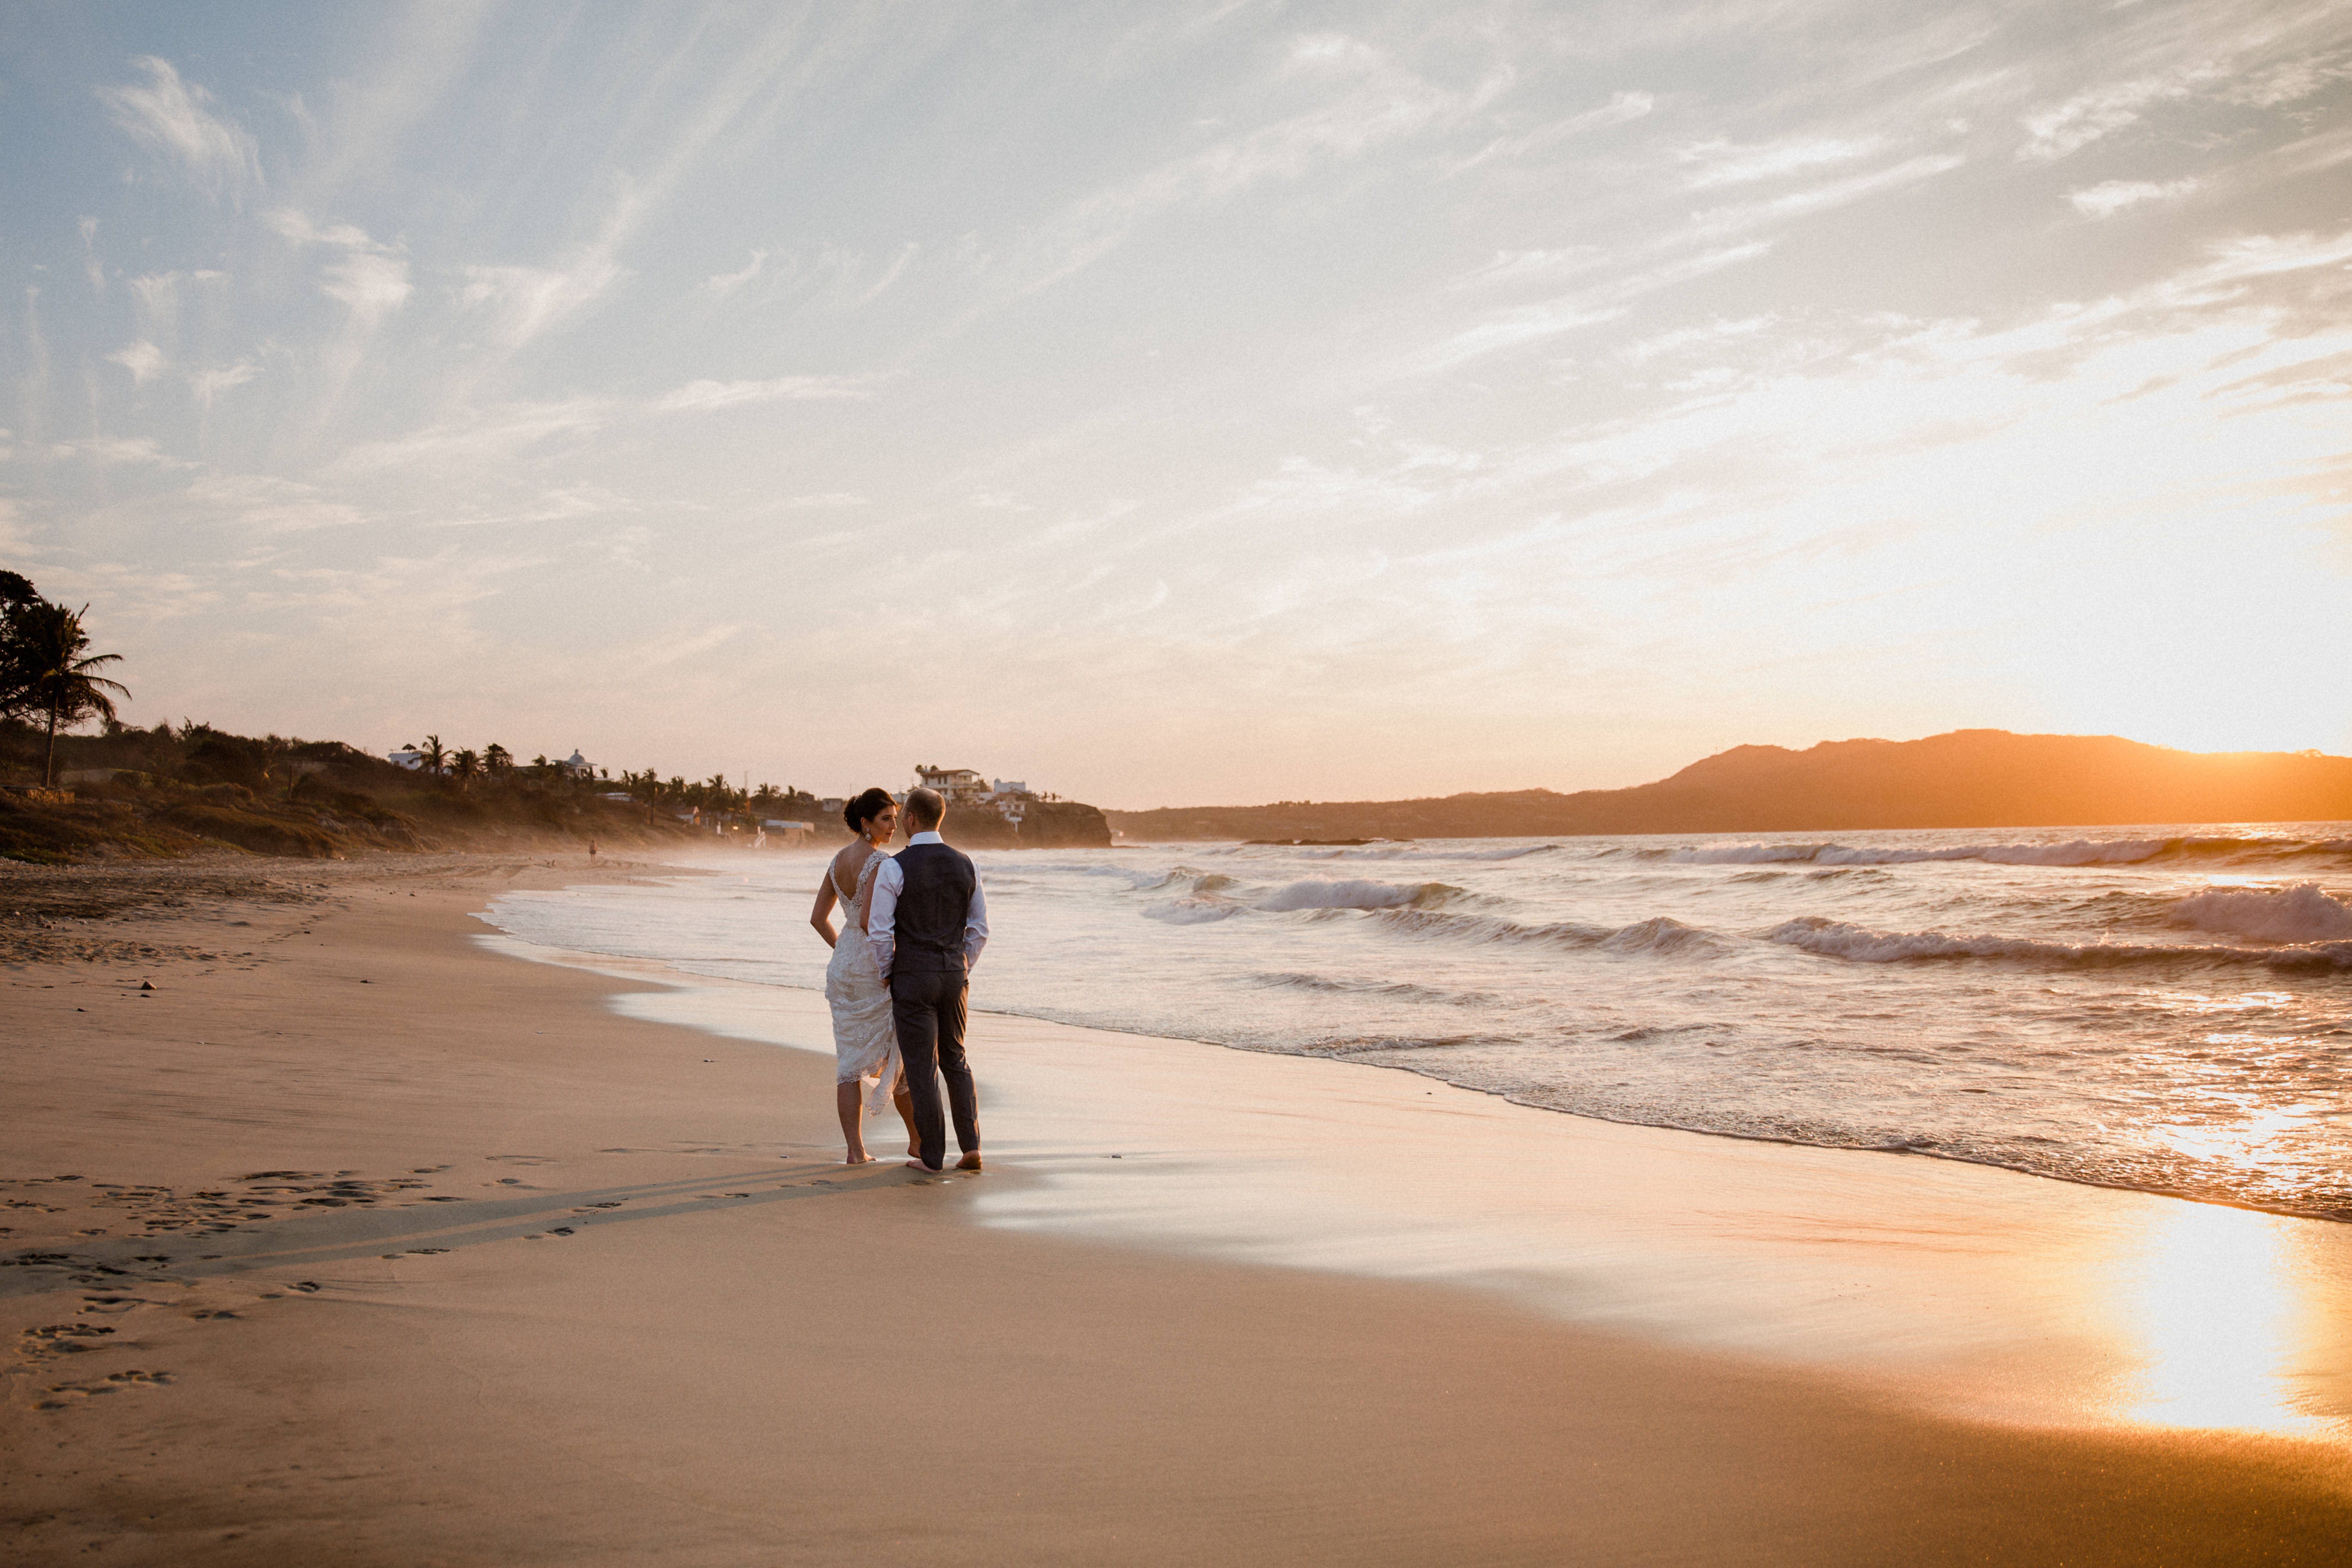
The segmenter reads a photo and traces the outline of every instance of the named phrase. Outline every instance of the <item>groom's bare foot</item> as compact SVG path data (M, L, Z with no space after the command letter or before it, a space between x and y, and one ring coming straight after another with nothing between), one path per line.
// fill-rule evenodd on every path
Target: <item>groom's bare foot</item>
M905 1161L906 1167L929 1173L940 1173L941 1167L934 1167L927 1164L919 1158Z
M982 1156L978 1150L962 1154L957 1164L959 1170L977 1171L982 1169Z

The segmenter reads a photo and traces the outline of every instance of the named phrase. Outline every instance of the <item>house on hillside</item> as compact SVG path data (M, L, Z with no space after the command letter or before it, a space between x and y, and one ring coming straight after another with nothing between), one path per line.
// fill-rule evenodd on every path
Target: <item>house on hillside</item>
M916 770L920 784L941 794L950 806L974 810L993 810L1010 823L1020 824L1035 796L1024 781L987 779L976 770L920 765Z
M939 792L950 805L978 804L991 794L989 783L978 771L967 768L942 768L926 764L918 766L916 770L919 784Z

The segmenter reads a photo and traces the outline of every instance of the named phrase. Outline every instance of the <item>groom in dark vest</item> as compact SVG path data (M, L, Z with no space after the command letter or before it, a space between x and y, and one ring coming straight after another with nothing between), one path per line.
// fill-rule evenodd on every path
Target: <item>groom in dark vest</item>
M960 1152L959 1170L982 1169L974 1082L964 1054L968 976L988 938L985 901L971 859L945 843L938 831L946 811L943 797L930 788L915 788L904 801L909 845L877 872L867 915L867 933L878 970L890 988L896 1029L912 1106L919 1145L908 1166L937 1173L944 1164L945 1136L939 1079L944 1078Z

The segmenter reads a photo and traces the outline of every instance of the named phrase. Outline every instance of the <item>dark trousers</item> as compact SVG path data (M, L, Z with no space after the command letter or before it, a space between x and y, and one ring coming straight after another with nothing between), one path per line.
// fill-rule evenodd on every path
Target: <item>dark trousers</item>
M943 1076L960 1151L968 1154L980 1151L975 1089L963 1047L967 1012L968 977L959 971L893 971L890 981L895 1025L911 1102L920 1159L934 1169L944 1165L945 1132L939 1081Z

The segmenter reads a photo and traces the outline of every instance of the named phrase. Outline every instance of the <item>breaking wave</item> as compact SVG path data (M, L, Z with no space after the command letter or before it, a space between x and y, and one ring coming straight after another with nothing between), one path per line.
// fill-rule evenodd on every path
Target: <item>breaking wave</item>
M1312 910L1377 910L1404 907L1431 908L1461 895L1463 889L1434 881L1405 886L1366 879L1331 880L1309 879L1290 883L1256 900L1255 908L1271 913Z
M1269 972L1252 976L1253 983L1265 987L1335 994L1370 995L1397 1000L1459 1006L1489 1006L1503 1000L1493 993L1452 991L1406 981L1355 979L1297 972Z
M1601 951L1622 954L1700 955L1723 950L1727 943L1719 934L1662 916L1618 927L1567 921L1528 924L1498 918L1427 910L1392 910L1377 916L1397 932L1468 942L1545 946L1571 951Z
M1839 866L1874 866L1971 860L1993 864L2056 867L2139 864L2166 858L2352 856L2352 839L2312 840L2268 837L2188 836L2164 838L2101 840L2084 839L2042 844L1973 844L1919 849L1845 846L1833 842L1780 844L1722 843L1660 853L1671 863L1696 865L1807 863Z
M2183 899L2171 911L2172 923L2276 942L2306 943L2352 939L2352 901L2328 895L2316 883L2304 882L2282 890L2215 889Z
M2258 949L2215 944L2123 943L2102 942L2078 943L1987 935L1957 935L1936 931L1885 932L1814 916L1788 921L1768 932L1766 939L1827 957L1860 963L1881 963L1976 958L2024 960L2070 967L2093 967L2188 962L2252 962L2277 969L2308 971L2352 970L2352 941L2309 942L2289 947Z

